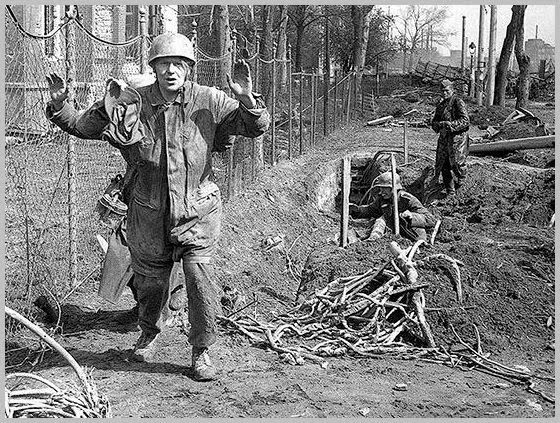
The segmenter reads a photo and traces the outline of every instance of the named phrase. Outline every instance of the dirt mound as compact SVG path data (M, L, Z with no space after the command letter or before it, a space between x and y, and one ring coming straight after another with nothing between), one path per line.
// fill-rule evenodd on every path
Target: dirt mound
M468 106L471 125L482 126L497 126L502 124L503 122L514 110L513 108L498 106L493 105L489 107L475 105L469 104Z
M419 267L419 283L428 282L431 286L425 290L427 313L437 343L452 345L458 341L450 326L455 327L464 339L476 339L475 325L480 334L482 343L496 350L515 348L535 355L553 340L553 333L546 320L554 314L553 294L554 290L554 233L547 226L554 209L554 170L546 171L503 163L473 160L469 167L467 180L455 199L434 202L430 206L434 214L443 220L435 246L422 249L417 258L420 262L426 255L443 254L463 261L460 269L465 303L458 304L453 271L447 262L429 263ZM391 236L380 240L355 243L344 249L329 244L313 251L309 256L303 272L302 293L309 295L336 278L359 274L382 265L390 256L388 244L391 239L397 240L403 247L410 246L412 242ZM420 181L428 175L423 162L401 169L404 186L420 198L424 195ZM362 228L357 220L352 226L358 230Z
M405 113L417 107L418 105L409 102L402 98L396 97L380 97L375 99L374 110L374 117L377 118L390 115L396 118L402 117Z

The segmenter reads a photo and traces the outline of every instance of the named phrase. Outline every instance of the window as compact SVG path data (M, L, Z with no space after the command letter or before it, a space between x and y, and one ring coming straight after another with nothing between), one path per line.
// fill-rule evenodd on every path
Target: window
M46 35L53 31L55 26L55 15L54 17L55 9L55 5L45 5L44 8L44 35ZM50 38L45 40L45 53L48 57L54 55L55 51L55 41L54 36Z
M139 35L139 5L126 5L125 30L125 40L127 41ZM132 44L126 47L126 54L125 52L127 58L135 58L138 54L138 49L137 44Z

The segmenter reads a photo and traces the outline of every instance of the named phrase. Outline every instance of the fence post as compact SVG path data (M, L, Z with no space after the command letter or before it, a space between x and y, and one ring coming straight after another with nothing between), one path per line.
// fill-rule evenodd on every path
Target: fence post
M288 48L288 61L287 65L288 79L288 159L291 160L292 158L292 134L293 130L292 119L292 81L291 58L291 46L289 43Z
M300 86L299 90L300 102L299 125L299 154L300 156L303 152L303 99L303 72L299 72L300 78Z
M335 70L334 93L334 97L333 118L333 131L336 130L337 121L338 105L338 83L339 85L338 76L338 71Z
M362 77L361 82L360 92L361 108L361 116L363 119L364 115L364 90L363 83L365 79L365 78Z
M256 55L255 60L255 70L253 78L253 86L255 87L255 91L261 93L262 91L262 86L260 89L258 85L260 82L260 77L259 79L260 73L260 36L257 35L255 38Z
M340 239L340 246L344 248L348 245L348 232L349 210L349 197L351 186L351 157L348 155L342 159L342 203L341 216Z
M311 109L311 144L313 148L315 145L315 133L316 103L316 80L315 69L311 76L311 100L312 104Z
M195 63L192 70L192 81L197 82L198 71L197 73L198 65L197 66L198 61L198 48L197 27L198 24L194 18L191 24L192 29L191 32L191 39L193 46L195 57Z
M405 117L403 129L403 140L404 160L404 164L408 164L409 150L407 135L408 119L405 115Z
M276 75L276 55L277 47L276 43L273 44L272 67L272 71L271 102L271 138L271 145L272 165L274 166L276 163L276 148L275 125L275 108Z
M147 15L147 11L146 6L140 4L139 9L139 26L141 39L140 42L140 50L139 59L140 69L140 73L143 74L147 73L148 69L147 56L147 38L148 34Z
M323 101L324 105L323 112L323 128L324 136L328 136L328 99L329 95L330 75L330 66L329 43L329 19L328 15L329 9L327 5L324 6L325 22L325 34L324 45L325 49L324 60L324 85L323 90L324 96Z
M68 174L68 215L69 229L70 279L70 287L76 286L77 280L77 224L76 201L76 164L75 137L69 135L68 140L67 158ZM68 89L68 102L73 105L75 98L76 64L75 60L76 54L76 40L75 25L72 21L66 28L65 36L66 40L66 78ZM69 5L67 11L67 16L70 20L76 17L76 7L73 5Z
M348 125L350 120L350 112L351 92L352 87L351 80L351 74L349 74L347 80L347 99L346 108L347 106L346 113L346 125Z

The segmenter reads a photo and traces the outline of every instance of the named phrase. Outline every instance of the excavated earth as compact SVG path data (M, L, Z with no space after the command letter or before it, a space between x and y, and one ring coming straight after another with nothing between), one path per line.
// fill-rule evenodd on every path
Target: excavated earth
M478 369L393 357L363 358L351 354L329 359L324 367L306 360L303 365L291 365L281 360L279 355L230 328L220 327L220 338L211 351L221 368L220 380L201 384L189 376L190 351L181 324L165 328L154 363L130 363L126 356L140 333L128 311L134 304L128 289L116 306L96 297L97 280L75 293L72 303L63 308L62 331L56 338L82 365L92 369L98 390L110 399L113 417L342 417L349 418L364 417L475 417L555 417L555 405L527 389L526 384L503 379ZM477 330L482 351L491 359L509 367L523 366L539 377L534 388L548 396L554 396L555 340L554 228L548 226L554 210L555 169L549 165L554 153L546 150L547 160L533 160L533 165L488 157L469 157L467 183L452 200L428 194L424 187L434 162L436 137L429 128L410 128L409 133L411 160L405 166L399 153L397 159L404 186L422 200L442 222L433 247L420 246L417 259L439 253L459 260L464 303L459 304L448 265L435 262L418 267L419 281L430 284L424 290L426 315L438 346L457 352L461 347L451 328L472 345L476 345ZM395 240L404 248L412 243L394 235L374 242L356 242L343 249L336 245L339 228L340 158L352 155L353 199L360 199L359 186L371 157L380 150L400 149L403 129L389 126L373 128L354 123L336 132L300 157L267 169L259 180L226 204L222 236L214 273L220 284L238 290L249 306L241 312L261 321L269 321L295 304L336 278L360 274L390 259L389 242ZM75 379L72 370L58 354L49 351L33 366L27 361L10 371L31 371L62 384ZM9 367L22 362L22 351L7 357ZM364 221L350 221L351 230L364 231ZM265 248L278 241L278 248Z

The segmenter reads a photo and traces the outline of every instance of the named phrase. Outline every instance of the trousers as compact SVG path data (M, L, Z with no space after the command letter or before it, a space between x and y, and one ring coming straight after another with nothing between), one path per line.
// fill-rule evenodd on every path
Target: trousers
M211 266L206 263L196 263L188 261L183 261L183 269L185 276L186 289L188 300L188 317L190 325L188 340L192 346L203 348L210 346L216 341L217 325L216 317L220 310L219 293L217 284L211 274ZM169 271L152 277L134 273L134 286L137 291L139 306L139 312L138 323L143 332L150 334L156 334L161 332L163 320L162 315L169 293L169 281L171 273L171 267Z
M441 173L445 188L454 188L456 184L461 185L466 176L467 171L466 166L466 160L468 153L468 137L467 133L455 135L448 133L442 133L438 140L436 153L435 174L434 178L438 178Z

